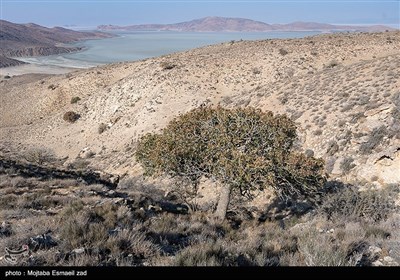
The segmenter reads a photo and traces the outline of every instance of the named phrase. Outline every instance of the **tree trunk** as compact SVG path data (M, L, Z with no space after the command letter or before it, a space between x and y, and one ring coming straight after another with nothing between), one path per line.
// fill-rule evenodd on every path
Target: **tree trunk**
M222 221L225 219L226 214L230 200L231 188L229 185L223 185L220 192L220 195L217 207L215 214L216 218Z

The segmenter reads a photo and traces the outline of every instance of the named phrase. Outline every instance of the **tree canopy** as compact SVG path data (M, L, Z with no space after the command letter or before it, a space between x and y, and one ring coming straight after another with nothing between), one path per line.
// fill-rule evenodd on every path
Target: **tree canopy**
M139 141L136 153L137 160L142 164L147 175L157 175L166 174L172 177L178 177L189 179L193 186L197 186L202 176L214 179L225 186L221 192L216 214L222 220L225 216L232 188L238 189L242 195L250 196L253 190L271 188L281 199L293 199L301 196L313 200L319 193L325 181L323 173L324 165L322 160L307 156L293 150L293 144L297 137L295 123L283 114L274 116L272 112L265 112L252 108L245 108L227 109L220 107L215 108L202 106L174 119L159 133L150 133L143 136Z

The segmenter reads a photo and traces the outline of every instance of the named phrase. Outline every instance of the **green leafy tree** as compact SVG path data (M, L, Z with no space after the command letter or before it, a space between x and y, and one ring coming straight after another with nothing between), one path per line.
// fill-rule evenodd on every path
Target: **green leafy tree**
M283 115L274 116L272 112L265 112L251 108L226 109L221 107L214 108L202 106L174 119L158 134L153 133L144 135L139 141L136 153L137 160L141 163L145 170L146 175L159 175L166 174L172 177L186 178L196 189L202 177L212 178L222 185L219 199L215 215L220 219L224 219L227 211L232 190L237 189L241 195L250 196L254 190L259 189L272 188L278 196L284 199L292 199L303 196L315 202L325 181L323 174L324 161L292 151L293 143L296 138L296 127L293 121Z

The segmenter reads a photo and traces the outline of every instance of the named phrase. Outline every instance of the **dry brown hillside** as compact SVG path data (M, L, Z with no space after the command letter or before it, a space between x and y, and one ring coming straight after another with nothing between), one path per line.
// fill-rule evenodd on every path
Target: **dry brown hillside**
M60 158L67 157L66 164L76 162L84 158L84 162L94 168L118 174L139 174L141 170L134 160L135 143L140 135L163 128L172 118L202 104L220 104L227 107L240 106L254 106L262 109L291 115L298 123L300 133L299 144L304 150L309 149L326 160L327 170L331 177L351 182L364 180L382 185L400 182L400 156L400 32L369 33L329 34L299 39L249 41L231 42L131 63L120 63L74 72L64 75L41 77L26 75L1 80L0 95L0 144L3 153L23 154L37 148L51 149ZM62 119L67 110L81 115L73 124Z
M99 32L83 32L75 31L59 27L49 28L32 23L26 24L18 24L10 22L4 20L0 20L0 36L1 40L0 51L0 67L5 67L19 65L24 63L17 60L12 59L9 57L18 57L46 55L65 53L81 50L83 48L65 45L66 43L70 43L86 39L96 39L112 37L113 35Z

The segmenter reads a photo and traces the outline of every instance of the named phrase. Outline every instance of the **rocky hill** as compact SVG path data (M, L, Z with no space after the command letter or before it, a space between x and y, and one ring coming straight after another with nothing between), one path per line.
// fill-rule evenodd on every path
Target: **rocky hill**
M34 24L17 24L1 20L0 21L1 28L0 33L1 44L0 49L0 67L14 66L22 63L13 60L8 57L36 56L41 55L47 55L71 52L80 50L82 48L71 47L65 44L74 42L85 39L93 39L106 38L113 35L99 32L79 32L59 27L49 28Z
M257 32L280 31L354 31L375 32L395 29L381 25L363 26L335 25L321 23L307 22L295 22L287 24L268 24L263 22L240 18L210 17L203 18L185 22L170 24L146 24L125 26L105 25L98 26L98 30L115 30L138 31L152 30L165 31L199 32Z
M25 64L27 63L21 61L4 56L0 56L0 67L4 67L15 66Z
M350 183L385 185L399 183L400 155L400 81L399 77L400 61L400 32L371 33L328 34L298 39L288 39L230 42L130 63L120 63L49 77L24 75L1 80L0 95L0 145L3 154L18 154L22 156L33 149L47 149L60 158L65 158L65 164L81 164L111 173L136 175L141 174L141 169L134 159L135 145L138 138L145 133L160 130L174 117L202 104L218 105L229 107L250 106L290 115L298 123L299 135L298 147L326 160L326 170L332 180L337 178ZM63 117L68 110L80 115L74 123L66 122Z

